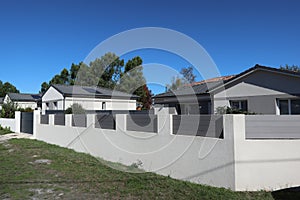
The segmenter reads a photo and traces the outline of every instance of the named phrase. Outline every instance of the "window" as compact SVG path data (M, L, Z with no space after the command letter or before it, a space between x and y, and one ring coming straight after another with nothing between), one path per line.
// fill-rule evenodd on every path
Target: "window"
M279 111L280 115L299 115L300 113L300 99L279 99L278 102Z
M50 109L49 108L49 103L46 103L46 110Z
M104 102L102 102L102 110L106 110L106 103Z
M230 100L230 104L231 108L236 109L243 111L248 111L248 109L247 100Z

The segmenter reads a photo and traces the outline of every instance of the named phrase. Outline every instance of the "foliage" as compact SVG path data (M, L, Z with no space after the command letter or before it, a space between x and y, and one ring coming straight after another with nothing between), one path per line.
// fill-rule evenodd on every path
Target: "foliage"
M184 68L181 69L180 73L182 77L178 76L172 77L171 84L168 84L166 85L167 91L172 91L180 89L186 86L191 84L191 83L195 82L196 74L195 76L193 72L193 68L191 65L190 67Z
M31 107L27 107L25 108L19 108L16 110L23 112L33 112L33 109Z
M239 109L233 108L226 106L222 106L224 107L217 107L216 110L217 114L241 114L250 115L254 115L257 113L247 111L243 111Z
M5 82L4 85L2 81L0 81L0 97L4 97L7 93L19 93L19 89L18 91L17 88L15 86L8 82Z
M65 114L85 114L85 110L84 109L80 104L76 103L74 103L74 104L70 106L70 107L65 110Z
M149 89L146 84L146 81L143 74L142 59L138 56L130 60L126 63L124 73L121 73L121 77L120 82L117 86L117 90L118 90L132 94L139 96L140 97L136 100L142 104L142 109L145 110L149 110L152 104L152 93Z
M166 85L167 91L172 91L177 90L183 87L184 87L185 84L183 79L178 76L174 77L172 77L171 84L168 84Z
M1 118L14 118L15 116L15 111L19 110L18 109L18 108L17 104L14 103L10 101L5 103L2 106L1 114Z
M8 145L0 144L0 195L1 199L98 199L205 199L222 199L226 200L251 199L269 200L273 199L271 192L260 191L256 192L235 192L228 189L207 186L174 179L152 173L129 173L123 171L134 171L127 166L98 159L90 155L83 153L78 153L73 150L35 140L23 139L12 139L7 141ZM51 164L34 164L37 159L46 159L51 160ZM298 196L294 191L293 196Z
M142 64L142 60L138 55L132 59L128 60L125 66L125 69L123 69L124 65L124 60L119 58L118 56L113 53L108 52L101 57L96 59L88 64L81 62L77 64L72 63L71 67L69 71L64 68L61 73L56 75L51 79L49 83L46 82L42 83L40 93L45 92L51 84L77 85L90 86L97 86L106 88L111 89L116 89L124 92L131 93L141 97L137 100L143 103L143 109L148 109L151 104L151 92L146 85L146 81L144 77Z
M290 66L286 64L285 66L280 66L280 69L285 70L296 72L300 72L300 67L296 65L292 65Z
M0 135L9 134L7 133L12 133L12 130L11 132L10 127L2 127L0 124Z
M186 81L186 82L191 83L195 82L196 74L195 76L193 72L193 68L191 65L190 67L184 68L181 69L180 74L182 74L184 78Z

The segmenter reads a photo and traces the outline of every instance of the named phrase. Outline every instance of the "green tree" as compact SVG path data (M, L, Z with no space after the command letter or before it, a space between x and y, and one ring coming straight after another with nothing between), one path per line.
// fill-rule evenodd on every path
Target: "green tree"
M142 60L139 56L137 56L132 59L127 61L124 72L120 74L121 78L120 81L116 88L121 91L133 94L138 96L140 97L136 100L141 103L142 103L142 109L150 109L150 108L152 104L152 94L150 90L148 88L146 84L146 80L143 73Z
M49 84L47 82L43 82L41 85L41 88L40 93L44 93L49 87Z
M5 82L4 85L2 81L0 81L0 97L4 97L7 93L19 93L19 89L18 91L17 88L15 86L8 82Z
M6 103L5 102L2 106L1 115L2 118L14 118L15 116L15 111L19 110L18 109L18 108L17 104L14 103L10 101Z
M300 72L300 67L297 65L290 65L286 64L285 66L280 66L280 69L285 70L296 72Z

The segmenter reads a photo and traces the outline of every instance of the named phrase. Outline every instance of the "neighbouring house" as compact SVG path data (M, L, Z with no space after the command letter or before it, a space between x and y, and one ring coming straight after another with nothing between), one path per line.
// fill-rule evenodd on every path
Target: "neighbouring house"
M41 107L41 95L39 94L34 94L16 93L8 93L4 98L3 103L11 102L15 103L18 107L19 108L27 108L36 109Z
M221 77L211 79L192 84L191 86L174 91L167 92L154 96L154 103L169 107L175 107L179 115L180 114L207 114L216 113L217 108L226 106L244 111L253 112L257 114L286 115L293 115L300 114L300 86L300 73L263 66L255 65L255 66L237 75Z
M136 110L136 100L138 96L133 95L122 92L117 91L99 87L93 87L74 85L75 86L61 85L55 85L50 86L42 96L42 111L44 112L47 110L65 110L75 103L79 104L86 110Z

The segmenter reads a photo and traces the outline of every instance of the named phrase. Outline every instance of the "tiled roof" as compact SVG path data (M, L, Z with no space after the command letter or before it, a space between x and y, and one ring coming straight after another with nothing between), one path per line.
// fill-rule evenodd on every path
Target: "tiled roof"
M295 76L300 77L300 73L299 72L295 72L283 69L279 69L270 67L263 66L256 64L255 66L251 68L244 71L237 75L232 75L213 78L205 80L191 84L192 87L183 88L175 91L162 93L154 96L154 98L165 97L170 97L176 95L187 95L195 93L196 94L209 94L209 91L211 91L229 82L233 82L233 81L237 80L246 74L251 73L257 70L261 70L273 72L278 73L283 73L283 74Z
M34 102L38 101L41 97L41 95L39 94L32 94L16 93L8 93L9 98L13 101L34 101Z

